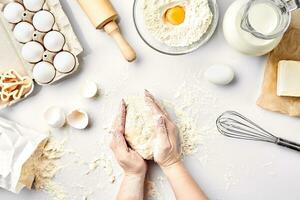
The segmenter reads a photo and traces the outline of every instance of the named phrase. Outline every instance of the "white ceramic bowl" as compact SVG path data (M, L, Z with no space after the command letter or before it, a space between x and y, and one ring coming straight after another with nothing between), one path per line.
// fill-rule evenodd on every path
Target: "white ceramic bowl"
M216 0L208 0L209 6L213 15L212 23L211 24L206 33L196 42L188 46L182 47L172 47L162 43L153 37L149 31L148 31L146 25L145 27L143 12L143 4L144 0L136 0L134 1L133 12L133 17L135 26L138 33L144 42L149 46L158 52L170 55L180 55L189 53L197 49L204 44L210 39L214 32L217 26L219 17L219 12Z

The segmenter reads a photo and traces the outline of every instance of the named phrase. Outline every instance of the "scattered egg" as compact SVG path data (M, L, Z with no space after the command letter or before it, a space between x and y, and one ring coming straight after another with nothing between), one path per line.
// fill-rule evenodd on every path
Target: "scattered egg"
M45 36L43 40L44 45L46 49L52 52L59 52L63 47L65 43L65 39L62 33L61 33L57 31L49 31Z
M22 43L25 43L31 41L33 37L34 29L34 28L30 23L26 22L19 22L15 27L13 31L14 37L15 35L16 40Z
M74 55L69 52L65 51L61 51L63 52L59 52L54 58L53 62L54 66L57 70L58 71L62 73L67 73L73 70L75 66L76 62Z
M34 27L38 30L42 32L47 32L51 30L55 22L55 20L53 14L51 12L44 10L37 12L33 17L32 24L33 22Z
M60 128L64 126L66 119L64 111L61 108L53 106L54 107L50 107L45 111L44 116L44 118L48 125L55 128Z
M23 0L23 3L26 9L30 11L35 12L41 10L45 2L45 0Z
M27 42L22 48L21 53L24 59L29 62L34 63L38 62L42 59L44 51L44 50L43 46L39 43L34 41L29 41L31 42Z
M89 122L89 118L87 113L81 109L76 109L72 111L67 115L67 123L72 127L76 129L80 129L80 130L84 129L88 126Z
M234 79L235 75L235 74L232 68L229 66L221 64L216 64L218 65L213 65L208 68L205 72L204 75L205 79L211 82L212 83L219 85L226 85L228 84Z
M11 23L17 23L21 21L23 16L23 12L25 11L24 7L20 4L15 2L10 2L12 3L9 3L5 6L3 11L3 15L6 20Z
M185 19L185 11L184 7L177 5L177 6L167 9L165 13L165 20L169 23L173 25L179 25L183 23Z
M45 84L50 82L54 79L56 72L54 66L48 62L43 61L36 64L33 69L33 79L34 79L39 83Z
M81 89L81 93L82 97L87 98L92 98L96 96L98 91L98 88L96 83L92 81L86 81L84 85L83 85Z

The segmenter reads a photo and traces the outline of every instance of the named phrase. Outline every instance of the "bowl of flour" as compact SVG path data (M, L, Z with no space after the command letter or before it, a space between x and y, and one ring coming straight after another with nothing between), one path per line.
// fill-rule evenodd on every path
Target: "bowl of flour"
M134 24L138 33L144 42L149 46L159 52L170 55L180 55L192 52L204 44L211 38L218 24L219 12L216 0L135 0L133 11Z

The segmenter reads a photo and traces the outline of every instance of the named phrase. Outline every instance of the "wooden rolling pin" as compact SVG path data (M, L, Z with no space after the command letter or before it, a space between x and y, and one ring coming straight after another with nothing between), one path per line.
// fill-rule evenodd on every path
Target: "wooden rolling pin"
M116 22L116 20L118 16L116 11L113 7L109 0L78 0L78 1L82 8L85 12L94 26L98 29L104 29L107 34L108 34L114 39L126 60L130 62L134 61L136 58L136 54L132 47L129 44L120 32L118 25Z

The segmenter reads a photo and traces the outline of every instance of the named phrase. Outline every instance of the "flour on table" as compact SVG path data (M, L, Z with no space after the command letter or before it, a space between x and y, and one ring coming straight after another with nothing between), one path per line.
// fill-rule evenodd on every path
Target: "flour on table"
M114 174L112 163L108 157L103 154L102 153L99 157L88 163L87 163L89 168L85 175L89 175L90 174L97 169L100 168L103 170L108 177L108 181L113 184L115 182L116 178Z
M181 152L182 156L190 155L197 152L199 143L200 143L200 138L201 130L197 127L195 122L183 111L178 109L175 109L176 116L177 126L179 130L179 134L181 141Z
M149 31L156 39L165 44L169 46L178 47L183 47L188 46L198 41L207 31L213 19L213 15L209 7L208 0L148 0L144 0L144 19L146 27ZM164 21L164 15L166 10L170 7L175 5L179 5L185 8L185 19L183 23L179 25L174 26L169 24Z
M35 160L33 169L34 169L35 178L34 183L34 187L38 190L42 190L46 192L55 200L62 200L66 199L66 195L62 187L58 184L53 181L54 176L56 175L57 171L61 169L58 165L57 161L64 155L64 142L66 141L60 142L56 141L50 138L45 146L42 150L42 153L40 157Z

